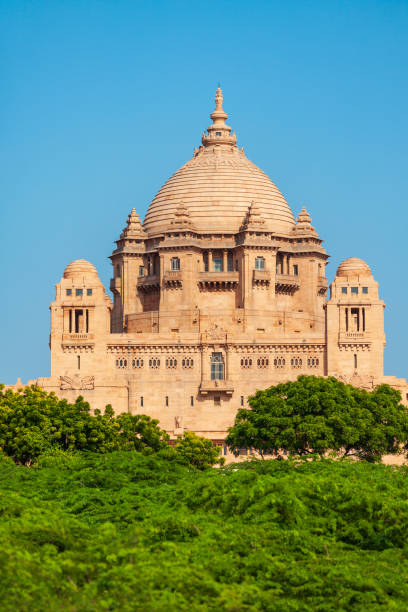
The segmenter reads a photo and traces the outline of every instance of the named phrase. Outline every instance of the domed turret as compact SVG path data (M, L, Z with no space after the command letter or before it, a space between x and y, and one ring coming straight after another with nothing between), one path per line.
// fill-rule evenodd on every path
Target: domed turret
M359 258L352 257L345 260L340 264L337 270L336 275L338 277L367 276L371 276L371 270L368 264L363 260Z
M65 279L73 279L85 276L89 278L91 277L97 279L99 279L98 273L94 265L88 261L83 259L77 259L68 264L65 269L63 275Z

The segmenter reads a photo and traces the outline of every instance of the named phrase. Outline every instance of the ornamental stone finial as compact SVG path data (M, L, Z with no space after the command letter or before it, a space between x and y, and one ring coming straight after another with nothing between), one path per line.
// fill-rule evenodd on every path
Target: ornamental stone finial
M236 134L231 134L232 128L225 123L228 115L223 109L223 96L221 88L219 86L216 91L215 100L215 109L210 116L213 122L213 124L207 128L207 135L204 131L202 138L202 144L206 147L216 145L231 145L236 146Z

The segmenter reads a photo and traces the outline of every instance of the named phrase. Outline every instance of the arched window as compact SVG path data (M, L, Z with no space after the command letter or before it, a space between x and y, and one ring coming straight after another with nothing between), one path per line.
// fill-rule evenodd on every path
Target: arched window
M180 269L180 259L177 257L173 257L171 260L171 270L175 271L179 271Z
M264 257L263 257L259 256L261 257L256 257L255 262L255 269L260 270L264 270L265 268L265 261Z
M224 380L224 362L222 353L218 352L217 353L213 352L211 358L211 380Z

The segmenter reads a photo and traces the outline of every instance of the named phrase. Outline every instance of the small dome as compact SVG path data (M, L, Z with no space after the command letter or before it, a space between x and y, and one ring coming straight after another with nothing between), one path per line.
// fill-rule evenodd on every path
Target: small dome
M371 276L371 270L369 266L366 262L359 258L353 258L353 257L345 260L340 264L337 270L336 277L360 276Z
M94 265L88 261L81 259L77 259L68 264L64 271L64 279L70 279L77 278L80 276L90 276L94 278L99 279L97 271Z

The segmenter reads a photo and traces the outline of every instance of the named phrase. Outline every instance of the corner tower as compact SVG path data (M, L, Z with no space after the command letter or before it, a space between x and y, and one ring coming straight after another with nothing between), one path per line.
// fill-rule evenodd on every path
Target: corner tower
M374 279L367 263L357 258L349 258L342 262L338 268L335 279L330 287L330 298L326 304L327 370L328 375L340 376L348 378L355 376L369 376L379 379L383 376L383 353L385 345L384 322L384 313L385 303L379 298L378 284Z

